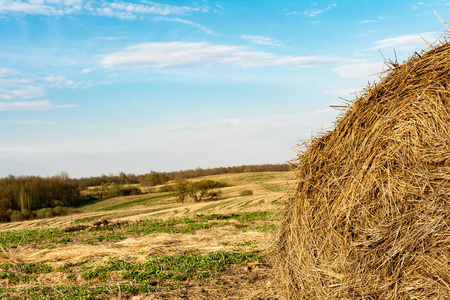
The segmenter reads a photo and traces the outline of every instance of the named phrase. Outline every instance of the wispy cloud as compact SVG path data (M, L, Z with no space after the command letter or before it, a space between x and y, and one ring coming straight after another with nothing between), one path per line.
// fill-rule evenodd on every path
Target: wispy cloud
M29 125L51 125L55 123L51 121L33 120L9 120L7 121L0 121L0 123L12 124Z
M135 1L135 2L94 0L0 0L0 16L31 15L57 16L80 15L89 15L130 20L141 19L147 16L153 17L153 21L168 21L182 23L199 29L209 34L214 34L210 28L196 22L177 17L169 17L172 16L182 16L194 13L206 13L210 11L209 6L182 6L163 4L147 1ZM98 38L105 40L113 40L126 39L126 37L120 37L107 36Z
M56 152L57 150L53 148L46 148L32 147L20 146L10 147L0 146L0 153L4 154L5 153L27 153L34 154L38 152Z
M426 48L427 44L424 39L430 43L434 42L439 36L439 34L435 32L424 32L426 33L417 34L405 35L387 39L380 40L375 42L376 46L370 49L383 49L387 48L389 49L404 50L408 50L420 48Z
M122 36L101 36L96 39L110 41L120 40L124 40L128 39L128 37Z
M346 89L337 89L324 91L324 94L338 96L344 96L351 95L362 91L361 90L360 88L348 88Z
M424 5L424 2L419 2L415 4L413 4L411 5L411 9L414 10L418 10L420 7Z
M323 10L305 10L303 14L311 18L319 15L323 13L325 11Z
M79 84L70 79L66 78L67 77L60 75L56 75L58 76L48 76L44 77L44 80L48 83L49 87L53 87L60 88L64 87L71 88L75 88L80 85Z
M71 104L69 105L55 105L50 102L51 101L45 100L43 101L28 101L20 102L22 101L8 102L0 102L0 111L22 111L45 110L59 108L69 108L78 106L76 105Z
M8 68L0 68L0 99L4 99L8 100L13 98L28 99L43 97L45 94L47 89L52 88L76 88L80 84L61 75L51 75L44 77L40 77Z
M152 19L156 21L164 21L175 22L185 24L199 29L209 34L213 34L214 32L209 28L198 23L188 20L180 18L162 17L156 17Z
M286 13L286 15L302 15L306 16L310 18L317 16L323 13L325 11L323 10L306 10L301 12L295 11L294 11Z
M357 63L344 65L333 68L333 72L337 74L338 76L348 78L360 78L378 74L384 70L384 64L380 62L376 63L370 62L364 63Z
M373 23L377 22L377 20L362 20L357 23L362 24L366 24Z
M323 9L310 9L302 11L292 11L285 14L287 15L301 15L305 16L309 18L313 18L327 11L332 9L337 6L336 2L335 4L330 5ZM317 5L312 5L315 6Z
M48 16L53 15L58 16L72 14L81 11L83 8L83 2L85 1L80 0L58 1L45 0L39 1L26 0L24 1L11 0L8 0L0 2L0 14L19 14L42 15Z
M100 67L111 69L151 69L181 67L198 66L203 66L208 67L220 65L233 65L241 68L270 67L279 66L296 68L303 67L310 67L320 65L350 62L350 60L345 58L322 56L282 56L265 52L255 52L246 50L246 48L240 46L216 45L204 42L197 43L175 42L156 42L154 43L144 43L130 46L121 51L100 55Z
M108 79L110 80L106 80L96 83L99 85L110 85L117 81L116 79Z
M9 15L14 14L42 15L49 16L59 16L77 14L87 14L103 16L124 19L135 19L144 15L158 15L162 16L173 15L184 15L193 12L207 12L209 9L203 6L181 6L162 4L146 1L141 1L138 3L133 2L117 1L112 2L100 0L9 0L0 1L0 15L5 14Z
M98 129L114 129L118 127L116 126L100 125L83 125L81 126L85 128Z
M0 88L0 99L5 99L7 100L15 98L28 99L41 97L45 95L45 89L41 86L35 86L23 84L10 84L8 85L3 85L7 88ZM0 84L2 85L6 83L6 81L0 80Z
M131 2L113 2L111 3L103 1L97 1L93 3L92 11L97 14L105 16L126 19L133 19L140 15L146 14L167 16L165 15L182 15L186 14L190 12L199 11L204 11L202 7L179 6L155 3L154 2L142 1L139 5Z
M18 75L21 73L16 70L7 68L0 68L0 78L2 77L14 75Z
M274 46L281 46L281 45L278 40L277 40L273 38L261 36L257 36L245 34L240 36L242 37L241 38L245 40L249 41L255 44L267 45Z
M336 112L331 106L313 111L305 111L295 114L271 115L259 118L249 119L224 119L215 121L205 122L180 123L162 127L154 131L164 134L173 134L177 135L186 133L186 136L193 136L187 132L191 132L198 137L203 136L210 136L211 133L217 136L229 136L235 137L249 135L254 135L254 137L271 140L276 140L279 136L279 131L297 131L299 129L305 133L309 133L312 128L318 129L323 125L329 126L335 118Z

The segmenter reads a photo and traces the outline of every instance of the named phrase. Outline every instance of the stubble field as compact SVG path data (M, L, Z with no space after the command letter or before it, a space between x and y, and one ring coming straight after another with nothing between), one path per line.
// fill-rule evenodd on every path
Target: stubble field
M68 216L13 223L0 224L0 299L267 299L281 299L279 284L273 272L269 250L274 238L280 209L293 182L293 175L289 172L265 172L218 175L200 178L228 183L229 187L222 188L223 194L220 200L178 203L173 192L159 193L154 191L142 195L106 199L77 209L79 213ZM245 195L244 191L252 191L253 195Z

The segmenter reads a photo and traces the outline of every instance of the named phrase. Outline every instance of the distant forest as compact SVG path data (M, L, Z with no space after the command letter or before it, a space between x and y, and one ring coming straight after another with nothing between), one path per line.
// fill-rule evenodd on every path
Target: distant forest
M261 165L249 165L203 169L199 168L181 171L167 172L153 172L139 175L120 173L116 175L103 175L94 177L72 178L65 172L52 177L28 176L10 176L0 179L0 222L18 221L36 218L44 218L72 213L73 208L87 203L93 200L108 197L140 193L140 189L133 187L124 187L124 185L138 184L141 186L150 187L164 184L171 180L188 179L205 176L233 173L280 171L287 171L291 169L290 164L265 164ZM108 193L81 193L92 186L109 186Z

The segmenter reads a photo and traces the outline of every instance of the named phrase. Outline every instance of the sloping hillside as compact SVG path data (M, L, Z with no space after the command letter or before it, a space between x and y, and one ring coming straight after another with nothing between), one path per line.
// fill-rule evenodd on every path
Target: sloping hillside
M229 187L222 188L223 194L221 199L207 202L193 202L177 203L174 193L150 193L142 195L107 199L80 208L79 213L69 216L16 223L0 224L0 284L0 297L24 299L33 298L74 299L275 299L278 294L277 282L274 278L266 252L273 240L280 205L284 200L294 176L288 172L266 172L219 175L200 178L195 180L210 179L227 183ZM243 191L252 191L252 195L241 196Z

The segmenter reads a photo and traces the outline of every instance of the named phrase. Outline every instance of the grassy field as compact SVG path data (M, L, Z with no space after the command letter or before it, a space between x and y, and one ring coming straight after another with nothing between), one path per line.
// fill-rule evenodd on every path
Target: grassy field
M273 241L280 209L294 178L290 172L266 172L219 175L200 178L226 182L230 187L222 188L223 194L220 200L196 203L192 202L177 203L173 193L149 193L137 196L119 197L96 202L79 208L77 214L49 219L0 224L0 299L280 299L278 283L274 275L267 250ZM242 196L242 191L250 191L254 194Z

